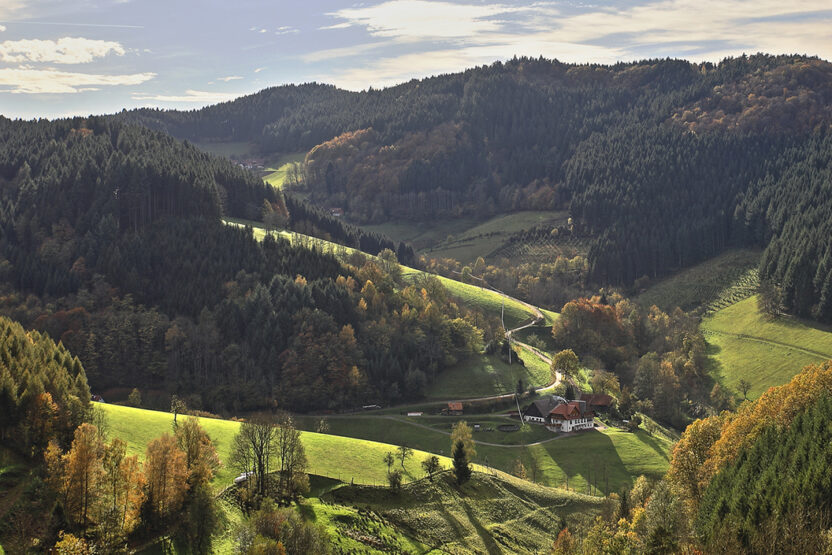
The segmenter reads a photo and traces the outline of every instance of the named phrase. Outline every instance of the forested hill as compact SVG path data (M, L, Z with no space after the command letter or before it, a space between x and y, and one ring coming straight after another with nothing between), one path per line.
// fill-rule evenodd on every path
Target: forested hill
M78 118L73 120L28 122L0 120L0 312L28 328L44 332L78 356L94 393L137 387L144 391L149 405L174 393L187 398L190 407L218 411L258 410L274 402L292 410L332 409L418 397L427 384L448 366L474 352L486 323L451 304L438 280L427 280L419 290L396 282L397 277L356 255L346 267L332 256L270 237L261 243L246 229L223 225L220 216L258 217L265 206L286 212L280 194L226 160L209 156L164 134L104 118Z
M829 126L832 122L832 64L812 57L754 55L699 65L677 60L654 60L609 66L567 64L541 59L520 59L357 94L318 84L270 88L238 100L191 112L139 110L118 115L190 139L255 141L264 152L307 151L306 180L313 202L343 207L351 221L374 223L404 218L419 220L464 214L481 216L521 209L570 209L576 232L590 238L590 274L597 283L629 284L644 275L654 277L711 257L729 246L768 246L760 274L782 288L787 309L826 320L832 319L832 257Z

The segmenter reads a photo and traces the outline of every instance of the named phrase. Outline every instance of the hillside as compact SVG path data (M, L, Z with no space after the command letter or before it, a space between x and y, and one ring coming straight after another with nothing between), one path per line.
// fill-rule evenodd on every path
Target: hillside
M760 312L755 295L718 311L704 318L701 326L709 346L708 354L714 362L712 371L723 378L729 387L736 388L739 379L746 379L752 386L749 392L749 398L756 398L770 387L787 383L801 367L832 359L832 328L792 317L773 318Z
M257 141L263 153L307 151L303 173L304 191L317 205L342 208L350 221L378 224L447 220L463 216L476 222L517 210L568 210L589 261L590 276L598 283L630 285L644 275L654 279L716 256L731 247L765 248L760 276L784 287L787 308L802 316L825 320L832 318L832 273L829 268L828 187L829 128L832 117L832 65L817 58L757 55L701 64L672 60L652 60L612 66L582 66L526 58L357 94L321 85L274 87L237 100L190 113L152 110L134 111L118 116L192 139ZM468 259L489 250L494 241L447 240L435 253ZM811 275L814 279L795 279L795 275Z
M497 476L486 473L476 473L471 482L458 489L453 483L450 473L442 473L432 483L424 480L406 486L399 495L392 495L386 491L358 486L337 488L323 496L324 501L343 505L360 506L386 520L434 550L450 553L506 553L538 552L550 548L556 536L561 517L574 528L591 520L592 516L600 510L603 501L597 498L541 487L511 477Z
M474 354L497 314L482 316L475 302L468 308L446 303L447 293L438 282L426 296L391 277L377 261L346 267L333 256L275 236L257 242L250 231L222 224L221 217L266 218L374 253L391 246L406 261L409 250L346 225L301 202L286 196L227 160L208 155L167 135L105 118L78 118L70 120L29 122L0 120L0 291L0 312L57 340L82 361L93 393L123 400L133 387L144 391L151 406L166 406L170 394L179 393L192 408L232 412L262 409L276 400L285 408L300 411L343 408L416 399L438 374Z

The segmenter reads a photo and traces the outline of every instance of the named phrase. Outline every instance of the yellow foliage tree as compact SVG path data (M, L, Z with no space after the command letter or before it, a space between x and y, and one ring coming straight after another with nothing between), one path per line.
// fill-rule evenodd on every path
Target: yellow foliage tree
M219 458L209 436L200 425L197 417L189 417L176 427L175 435L180 449L184 452L189 473L189 480L191 487L210 482L216 470L221 466Z
M89 423L83 423L75 430L74 437L70 450L64 455L53 441L47 449L45 456L48 472L48 483L58 494L68 520L84 529L91 523L99 488L103 478L103 464L104 447L99 437L97 428Z
M149 443L146 450L145 469L148 500L155 515L162 519L166 519L180 509L189 486L188 481L188 471L186 454L180 449L175 438L166 433Z

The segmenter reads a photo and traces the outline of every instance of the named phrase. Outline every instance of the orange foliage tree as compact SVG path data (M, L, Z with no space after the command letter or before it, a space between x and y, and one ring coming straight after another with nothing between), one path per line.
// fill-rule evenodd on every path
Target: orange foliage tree
M149 443L146 450L145 467L148 501L155 516L163 520L167 519L181 508L189 487L188 478L187 456L179 447L176 439L167 433Z

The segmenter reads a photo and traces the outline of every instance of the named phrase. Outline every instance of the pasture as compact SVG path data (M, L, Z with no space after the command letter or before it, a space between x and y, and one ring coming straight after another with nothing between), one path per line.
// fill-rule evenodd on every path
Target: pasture
M654 478L662 477L669 465L669 455L673 442L665 434L657 433L652 435L643 430L633 433L611 428L584 432L563 436L552 434L538 426L527 425L529 429L522 432L498 432L496 426L497 422L512 423L509 419L492 416L438 417L421 417L356 415L328 417L329 433L397 445L405 444L412 448L447 455L450 449L449 431L451 423L462 418L470 424L481 423L481 430L473 433L475 441L498 445L477 444L476 462L485 467L511 472L518 458L523 462L530 480L551 487L565 487L568 480L570 490L587 493L589 481L600 481L596 484L601 490L618 491L621 487L632 485L635 478L642 474ZM299 424L314 430L319 419L301 417ZM486 427L494 427L494 432L486 431Z
M277 188L281 188L285 185L291 171L295 164L303 162L306 153L300 152L281 156L277 159L267 164L266 173L263 178L265 182Z
M509 365L498 356L482 354L475 355L440 373L425 394L428 400L457 398L462 399L511 393L515 391L518 380L522 380L525 391L530 386L541 387L551 383L549 366L531 353L521 352L525 366L516 363Z
M702 320L701 328L706 338L714 375L722 379L727 386L735 390L740 378L752 383L748 398L756 398L768 388L786 383L806 365L832 358L832 328L789 316L773 318L759 311L755 295L713 313Z
M361 484L385 484L387 469L382 460L385 453L395 450L395 446L388 445L374 441L303 431L302 440L309 462L308 473L347 482L354 481ZM107 404L101 404L108 418L111 437L118 437L127 442L129 455L137 454L143 459L147 444L164 433L172 433L173 415L168 413ZM229 460L233 438L241 424L232 421L206 418L200 418L200 423L212 439L222 462ZM417 450L405 465L405 482L417 479L424 475L419 464L430 454ZM230 484L238 472L224 464L215 477L213 484L220 489ZM450 460L443 457L443 466L450 466Z

